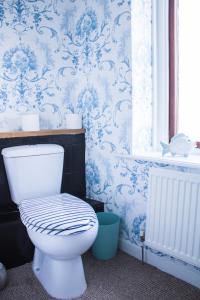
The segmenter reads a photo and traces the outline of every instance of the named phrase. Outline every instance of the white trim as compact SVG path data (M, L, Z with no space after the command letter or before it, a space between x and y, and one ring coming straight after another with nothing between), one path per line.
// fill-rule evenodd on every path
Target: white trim
M198 288L200 288L200 271L196 270L190 265L186 265L183 263L179 261L175 260L175 261L170 258L167 256L163 256L161 257L151 252L152 251L145 250L145 262L156 267L162 271L172 275L193 285L197 287ZM141 251L140 247L134 244L131 244L129 241L121 239L119 244L119 248L130 255L135 257L140 260L141 260Z
M133 256L139 260L141 260L141 248L138 246L129 242L128 240L120 239L119 242L119 248L123 251L132 256Z
M149 161L159 163L167 164L184 167L192 168L196 168L200 169L200 151L197 152L186 157L176 156L174 157L169 154L162 156L161 152L151 152L139 153L135 153L132 155L121 155L116 154L116 157L121 159L138 160Z
M133 159L136 160L142 160L149 161L153 162L160 163L168 164L178 166L192 168L196 168L200 169L200 155L190 155L189 157L185 157L177 156L174 157L169 154L165 156L162 156L162 154L158 152L152 152L154 153L137 154L133 155Z
M161 140L168 143L168 132L169 122L168 118L169 114L169 38L168 21L168 17L169 5L168 0L152 0L152 69L153 91L153 142L153 148L158 151L159 147L159 143Z

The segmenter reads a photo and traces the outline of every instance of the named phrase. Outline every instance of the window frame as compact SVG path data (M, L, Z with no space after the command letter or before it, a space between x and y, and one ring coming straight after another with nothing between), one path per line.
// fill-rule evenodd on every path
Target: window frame
M178 92L176 80L176 74L178 65L177 64L178 60L177 59L177 47L176 38L177 18L177 14L176 9L178 4L176 0L169 0L169 140L176 134L177 130L178 114L177 115L178 103L178 96L177 92Z

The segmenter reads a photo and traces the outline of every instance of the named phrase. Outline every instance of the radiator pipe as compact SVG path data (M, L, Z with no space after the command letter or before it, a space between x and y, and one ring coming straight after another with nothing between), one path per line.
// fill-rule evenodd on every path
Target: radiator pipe
M142 244L141 246L142 254L142 264L144 264L144 247L145 235L145 231L144 230L140 230L140 240Z

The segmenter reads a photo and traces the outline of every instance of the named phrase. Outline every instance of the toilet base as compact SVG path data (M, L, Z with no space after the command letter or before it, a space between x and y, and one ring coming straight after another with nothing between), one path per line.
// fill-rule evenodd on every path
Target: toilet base
M84 272L81 255L76 257L68 260L56 260L49 256L42 253L39 249L35 248L35 252L34 257L33 264L32 268L34 273L48 294L55 298L62 299L72 299L81 296L85 291L87 287Z

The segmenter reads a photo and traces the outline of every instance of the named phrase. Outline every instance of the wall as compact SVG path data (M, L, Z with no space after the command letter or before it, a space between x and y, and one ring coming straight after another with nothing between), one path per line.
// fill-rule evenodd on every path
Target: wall
M130 34L131 28L130 1L119 0L113 1L89 0L30 1L12 0L14 1L1 1L0 6L0 79L0 130L20 130L19 118L21 113L34 111L40 113L41 128L55 128L64 127L64 114L71 111L82 112L84 119L84 124L87 129L88 140L91 146L103 150L130 153L131 126L126 124L131 124L131 59Z
M20 128L19 117L21 113L35 111L40 114L41 128L55 128L64 127L64 117L66 112L81 112L86 130L86 162L87 192L88 196L105 202L107 210L114 211L122 217L121 236L122 248L139 257L138 237L140 228L145 223L146 203L148 188L148 173L151 166L168 167L149 162L127 159L122 156L131 154L131 148L147 150L151 147L152 115L151 48L151 0L134 0L132 4L132 48L131 44L131 0L73 0L25 1L0 1L0 115L0 130L15 130ZM175 269L199 279L199 270L150 249L147 253L148 261L153 264L157 261L159 267L166 270L166 266L173 262ZM130 59L133 52L133 60Z
M150 17L151 7L151 1L134 0L133 5L133 50L131 46L131 1L127 0L74 0L62 1L13 0L0 2L0 130L20 130L20 113L38 112L40 116L41 128L59 128L65 126L65 113L70 112L79 112L83 114L84 126L87 130L88 168L98 167L98 162L102 167L102 163L111 153L130 154L132 143L132 112L134 116L133 120L134 148L139 145L146 150L151 144L151 21ZM133 62L133 69L131 63L131 50L135 58ZM134 84L132 86L132 68ZM132 93L133 97L133 111L132 108ZM106 177L100 174L101 179Z

